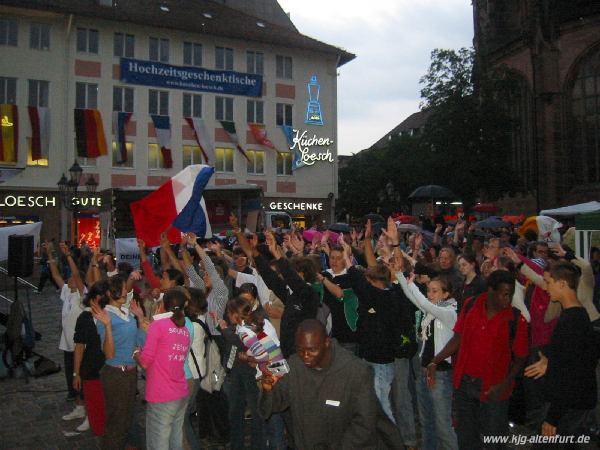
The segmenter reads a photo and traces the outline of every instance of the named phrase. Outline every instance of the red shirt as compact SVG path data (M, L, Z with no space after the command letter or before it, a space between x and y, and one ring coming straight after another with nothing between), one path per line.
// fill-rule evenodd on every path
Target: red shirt
M528 353L527 321L520 314L511 351L509 345L510 327L509 323L513 318L512 306L509 306L488 319L486 309L487 291L473 300L475 304L470 308L463 307L454 328L454 332L462 337L453 375L454 388L459 389L463 374L482 380L481 401L486 401L485 393L492 386L503 381L507 376L512 358L512 352L517 357L522 358L526 357ZM500 400L506 400L511 396L514 382L500 397Z

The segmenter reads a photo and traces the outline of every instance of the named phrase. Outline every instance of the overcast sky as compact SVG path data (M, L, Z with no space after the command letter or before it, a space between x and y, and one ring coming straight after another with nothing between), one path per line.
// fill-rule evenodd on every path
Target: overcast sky
M471 47L473 32L471 0L278 0L284 11L289 12L292 20L301 33L347 50L357 55L356 59L341 67L338 86L338 154L351 154L369 147L412 113L417 111L420 100L419 78L424 74L429 66L431 49Z

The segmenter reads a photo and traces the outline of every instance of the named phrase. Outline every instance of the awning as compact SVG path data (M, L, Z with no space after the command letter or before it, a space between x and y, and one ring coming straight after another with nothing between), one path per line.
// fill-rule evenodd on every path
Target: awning
M572 205L554 209L542 210L539 215L554 216L571 216L598 211L600 211L600 202L596 201L592 201L590 202Z

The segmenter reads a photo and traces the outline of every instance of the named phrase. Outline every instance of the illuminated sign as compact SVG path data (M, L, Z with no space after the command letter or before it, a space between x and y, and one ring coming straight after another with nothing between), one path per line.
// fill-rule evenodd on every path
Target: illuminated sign
M307 86L309 98L306 111L305 123L315 125L323 125L323 118L321 112L321 108L319 99L320 93L320 86L317 80L317 76L313 75L310 81Z
M9 121L8 116L3 116L1 120L1 126L4 127L12 127L13 125L13 123Z
M0 207L56 207L58 204L55 196L46 196L40 195L36 196L18 195L7 195L2 199L0 199ZM73 206L78 206L87 207L94 206L98 207L102 206L102 201L101 197L84 197L86 198L73 197L71 200Z
M285 211L292 210L308 211L312 210L317 211L323 211L323 202L270 202L268 207L272 210L281 210Z
M320 138L315 135L309 136L306 130L302 131L293 129L292 143L289 150L294 151L294 155L293 168L294 170L303 166L311 166L318 161L323 161L331 163L335 161L331 150L327 148L321 151L315 151L311 148L318 147L328 147L335 142L329 138Z

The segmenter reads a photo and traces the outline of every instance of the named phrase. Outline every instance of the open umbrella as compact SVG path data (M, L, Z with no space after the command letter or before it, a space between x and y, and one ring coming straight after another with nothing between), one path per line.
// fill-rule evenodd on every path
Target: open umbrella
M351 226L345 223L335 223L329 226L329 230L334 231L340 233L350 233L351 231Z
M492 229L503 228L512 226L512 224L508 222L502 220L501 218L493 216L483 220L475 223L476 227L484 229Z
M458 198L451 190L446 187L438 185L426 185L416 188L408 197L409 199L414 200L453 200Z
M398 231L403 232L408 232L417 233L421 231L421 229L419 226L412 224L399 224L401 225L397 225L397 227Z
M364 221L370 220L372 224L380 222L384 222L386 220L379 214L371 213L366 215L365 215L364 219L366 220Z

